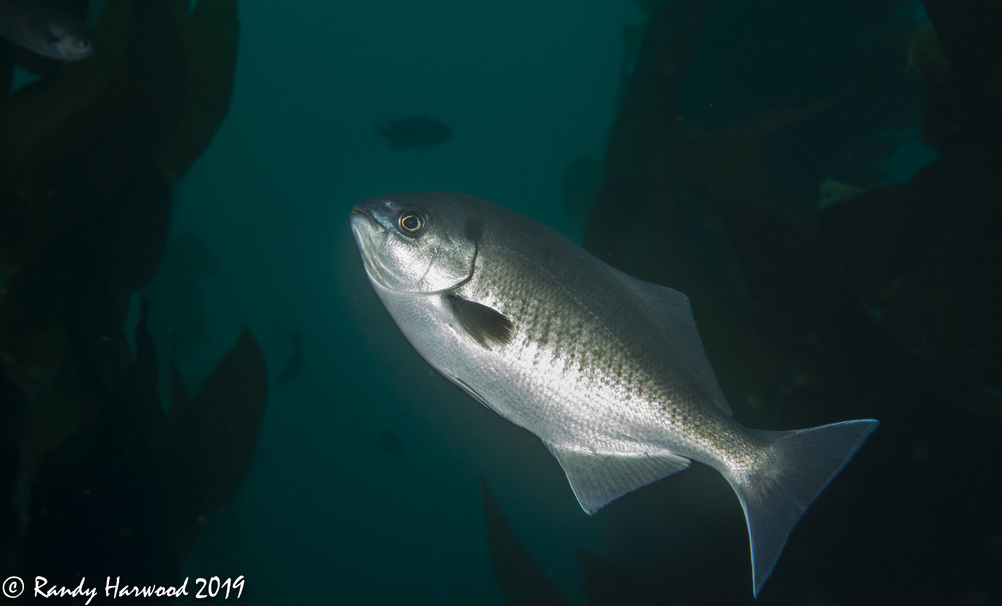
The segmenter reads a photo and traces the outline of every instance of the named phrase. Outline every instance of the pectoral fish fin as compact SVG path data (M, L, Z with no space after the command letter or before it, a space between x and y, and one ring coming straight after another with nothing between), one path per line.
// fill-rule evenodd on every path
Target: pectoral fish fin
M504 345L510 343L514 336L514 325L511 320L493 308L450 294L446 296L455 319L460 328L484 348L490 349L491 345Z
M642 304L644 309L661 329L663 333L665 355L670 366L687 366L704 387L711 400L729 415L733 413L723 394L709 360L706 355L693 315L688 297L684 294L671 288L638 280L629 276L625 276L629 282L629 288Z
M630 456L599 455L592 453L568 450L547 443L548 448L560 464L582 509L591 515L616 498L668 476L686 469L690 463L688 459L665 452L649 455L640 453Z

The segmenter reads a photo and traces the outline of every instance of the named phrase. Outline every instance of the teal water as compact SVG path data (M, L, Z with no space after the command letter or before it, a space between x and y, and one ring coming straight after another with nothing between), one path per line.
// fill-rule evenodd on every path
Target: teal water
M48 575L71 587L83 575L96 587L106 574L139 584L213 577L243 580L241 604L1002 604L999 445L1002 323L998 318L1002 172L1002 48L994 26L1002 17L995 0L760 0L458 3L454 2L286 3L240 0L236 72L228 111L204 152L227 90L229 15L221 8L208 35L183 16L183 0L63 0L95 27L99 53L90 63L45 63L0 39L0 67L15 69L12 92L0 97L0 577ZM882 426L804 516L757 602L752 598L747 533L740 505L723 477L702 464L624 496L590 518L581 511L558 464L541 443L446 383L411 349L377 299L366 277L346 220L355 202L384 193L437 189L480 196L545 223L632 276L678 288L689 295L704 346L738 422L760 429L793 429L858 418L878 418ZM415 147L393 148L376 127L412 115L443 123ZM180 369L190 400L171 381L171 364Z
M272 603L281 598L330 603L502 603L488 555L477 478L485 474L516 514L512 520L532 550L571 592L581 574L568 547L574 534L583 548L596 539L552 459L535 440L503 422L434 375L398 333L367 283L346 220L354 202L381 193L435 189L456 190L498 201L577 238L581 230L562 210L559 173L579 153L601 158L616 107L622 55L621 25L642 22L644 16L627 1L582 9L578 2L512 2L488 5L437 2L240 4L241 37L232 109L210 147L179 185L170 232L203 239L218 268L203 282L209 339L182 369L189 376L202 376L231 345L241 324L250 327L261 341L274 378L291 353L282 327L302 330L305 363L299 380L272 390L258 447L248 478L233 503L210 521L188 568L191 574L244 573L249 603ZM429 115L452 126L453 137L429 150L392 150L374 132L374 122L415 114ZM380 447L380 436L387 432L400 439L401 453L392 455ZM155 326L160 312L154 298L150 315Z

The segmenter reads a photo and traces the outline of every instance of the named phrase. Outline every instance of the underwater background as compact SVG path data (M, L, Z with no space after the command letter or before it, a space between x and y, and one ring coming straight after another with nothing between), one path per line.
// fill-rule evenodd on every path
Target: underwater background
M0 578L44 576L68 587L116 576L133 585L176 585L186 578L243 579L239 603L364 604L1002 604L1002 522L999 515L1002 402L999 245L1002 135L1002 8L993 1L608 0L604 2L268 2L244 0L65 1L91 27L98 52L73 63L38 57L3 40L0 64L11 79L0 110ZM444 189L486 198L546 224L637 278L675 287L688 295L711 362L739 422L761 429L791 429L856 418L877 418L883 425L801 519L758 600L752 598L747 534L740 506L722 477L702 465L627 495L590 518L581 511L558 464L538 439L501 419L438 376L405 341L369 286L346 220L353 204L372 195Z

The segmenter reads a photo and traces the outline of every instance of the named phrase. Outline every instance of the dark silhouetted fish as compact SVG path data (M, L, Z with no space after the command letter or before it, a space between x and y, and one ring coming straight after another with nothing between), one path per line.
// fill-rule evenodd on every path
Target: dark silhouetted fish
M376 134L387 138L390 147L394 149L412 147L422 149L426 149L443 142L451 136L451 128L442 122L423 116L414 116L398 120L394 120L387 123L376 122Z
M66 61L80 60L94 55L95 49L91 34L86 25L63 6L54 0L0 0L0 35L12 42L45 57Z

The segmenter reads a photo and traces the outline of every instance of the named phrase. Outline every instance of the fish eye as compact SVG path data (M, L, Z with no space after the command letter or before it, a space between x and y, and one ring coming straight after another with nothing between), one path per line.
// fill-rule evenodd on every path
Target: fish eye
M398 221L398 226L403 233L411 236L418 235L423 229L425 225L425 220L423 216L415 211L411 210L406 210L400 214Z

